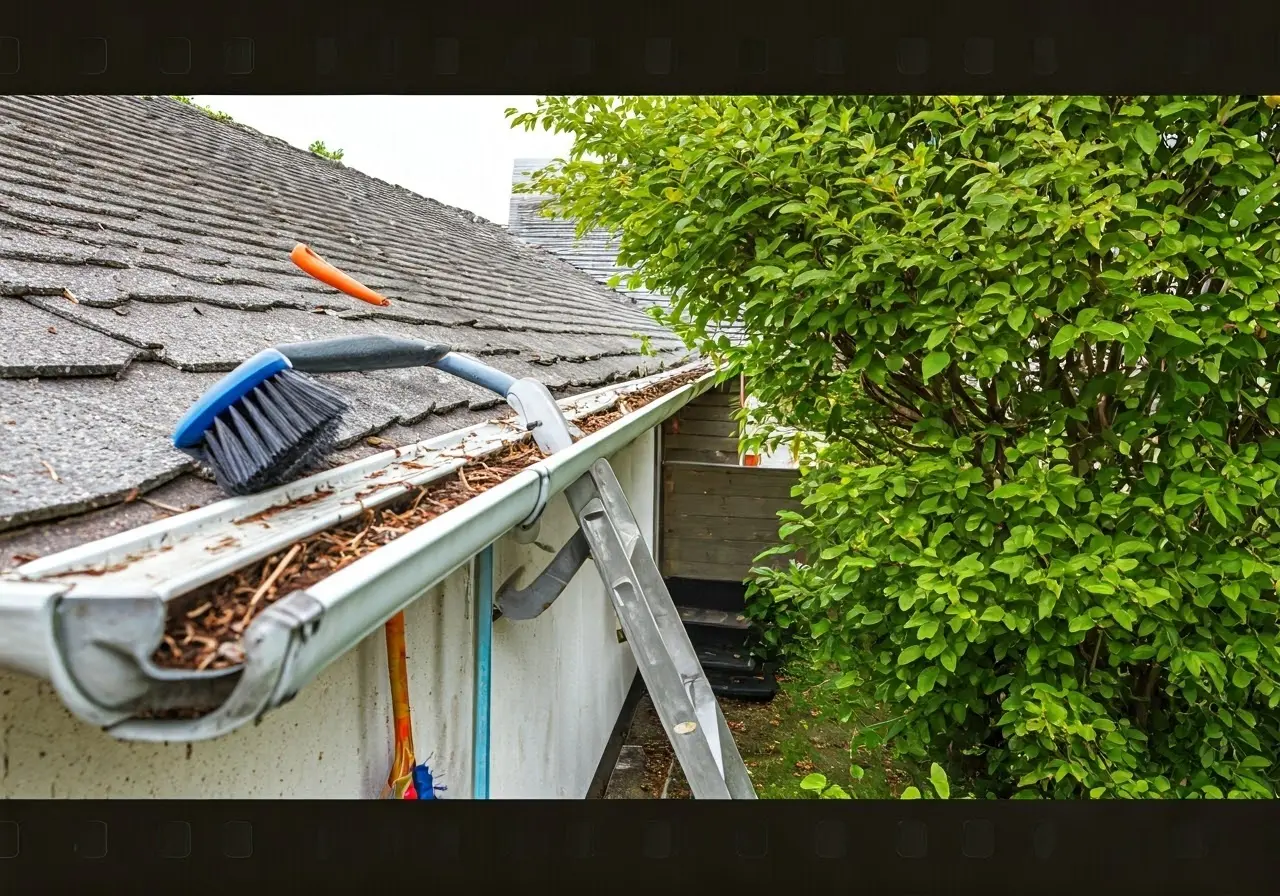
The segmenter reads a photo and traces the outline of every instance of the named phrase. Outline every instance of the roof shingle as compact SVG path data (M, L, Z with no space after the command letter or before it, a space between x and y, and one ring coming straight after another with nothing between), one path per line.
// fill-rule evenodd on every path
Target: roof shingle
M537 376L553 388L579 390L677 365L688 357L679 342L621 296L551 254L526 245L494 223L404 190L163 97L0 97L0 533L0 568L23 546L53 543L36 525L117 503L169 481L165 488L201 504L218 496L191 476L199 472L189 458L169 447L168 432L183 410L224 371L270 344L360 333L387 333L447 342L520 376ZM334 380L353 401L336 461L359 455L364 438L377 434L403 443L493 417L494 396L433 370L341 375ZM288 252L301 241L393 301L384 309L365 305L311 280L289 263ZM66 525L79 541L106 533L141 515L135 503L112 516L101 510ZM648 336L658 355L641 355L641 336Z

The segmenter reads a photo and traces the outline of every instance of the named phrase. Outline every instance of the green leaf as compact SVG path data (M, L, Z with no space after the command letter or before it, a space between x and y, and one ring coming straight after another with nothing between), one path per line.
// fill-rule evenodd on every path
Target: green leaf
M825 776L819 773L811 773L801 780L799 785L801 789L808 791L820 792L826 788L827 784L827 780Z
M1050 345L1050 356L1054 358L1064 358L1073 346L1079 331L1074 325L1068 324L1061 327L1055 335Z
M921 674L917 684L917 690L922 694L930 693L940 674L937 666L928 666Z
M683 217L677 222L674 229L676 233L682 233L691 225L696 222L698 218L698 214L691 214Z
M792 288L798 288L809 283L816 281L829 279L834 276L832 271L825 269L809 269L796 276L792 282Z
M1133 135L1135 140L1147 155L1153 154L1159 144L1159 136L1155 128L1151 123L1144 121L1138 124L1134 129Z
M808 203L801 201L791 201L786 203L774 210L773 215L783 215L799 213L808 210L810 207Z
M728 220L732 223L737 221L756 209L772 201L772 196L760 196L750 199L738 206L730 216Z
M1056 604L1058 598L1056 594L1046 590L1041 595L1038 602L1038 618L1043 620L1051 614Z
M1165 332L1174 337L1183 340L1199 345L1203 345L1203 340L1194 332L1180 324L1169 322L1164 325Z
M906 665L921 657L924 652L924 647L920 645L911 645L903 650L900 654L897 662L899 666Z
M900 799L907 800L919 800L922 796L920 790L914 786L908 786L903 792L900 797Z
M1215 497L1210 493L1205 492L1204 497L1205 504L1215 521L1225 529L1228 525L1227 518L1221 506Z
M1101 224L1096 221L1092 221L1085 224L1083 232L1086 239L1092 247L1096 250L1101 248Z
M948 799L950 795L950 785L946 773L938 763L934 762L931 766L929 775L929 779L937 795L942 799Z
M922 362L922 380L927 383L931 379L940 372L948 367L951 361L950 355L944 351L935 351L927 355Z

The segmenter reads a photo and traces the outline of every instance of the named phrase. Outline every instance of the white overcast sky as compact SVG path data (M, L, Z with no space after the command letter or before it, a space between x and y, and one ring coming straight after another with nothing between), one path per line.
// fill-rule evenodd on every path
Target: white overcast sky
M503 111L513 106L525 112L534 108L535 96L195 96L194 101L231 115L235 120L304 149L321 139L327 148L344 150L343 163L368 174L434 199L479 214L499 224L507 224L512 166L515 158L553 158L565 155L571 147L570 135L511 129Z

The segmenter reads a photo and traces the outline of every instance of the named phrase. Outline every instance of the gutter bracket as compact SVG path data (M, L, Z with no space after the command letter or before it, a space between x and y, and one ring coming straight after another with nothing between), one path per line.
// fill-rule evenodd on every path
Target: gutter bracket
M540 527L540 520L551 498L551 486L550 475L546 470L536 466L534 470L538 477L538 492L534 506L529 515L525 517L514 531L517 542L524 544L532 543L536 540Z

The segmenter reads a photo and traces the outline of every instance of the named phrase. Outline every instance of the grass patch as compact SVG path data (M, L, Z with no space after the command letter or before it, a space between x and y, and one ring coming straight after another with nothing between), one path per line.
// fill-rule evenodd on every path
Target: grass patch
M770 704L722 699L720 704L761 799L812 799L814 795L801 790L800 783L808 774L821 773L830 783L842 786L854 799L894 799L906 788L928 777L912 764L894 760L884 747L863 751L855 758L850 756L850 742L861 729L884 720L885 716L866 695L854 689L838 689L832 684L836 676L798 667L779 677L780 691ZM668 797L689 798L689 791L677 764ZM856 779L850 769L855 760L866 772Z

